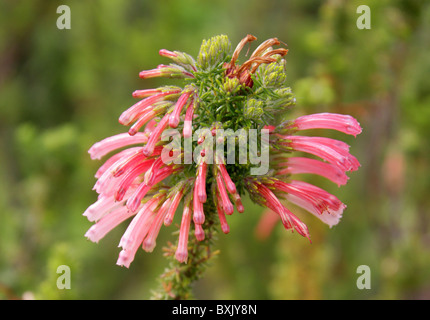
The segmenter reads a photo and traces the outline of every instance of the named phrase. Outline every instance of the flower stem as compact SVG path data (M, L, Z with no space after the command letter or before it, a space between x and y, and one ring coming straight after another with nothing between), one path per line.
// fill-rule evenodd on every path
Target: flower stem
M194 299L192 288L193 283L202 277L210 259L220 252L218 250L212 251L212 245L214 241L216 233L216 211L215 206L209 198L204 206L206 218L202 228L205 230L205 239L201 241L197 240L194 235L190 235L188 246L189 250L187 263L180 263L175 258L176 244L168 243L167 247L163 248L165 255L170 261L169 265L161 275L160 280L161 283L158 289L154 290L151 297L152 300L185 300Z

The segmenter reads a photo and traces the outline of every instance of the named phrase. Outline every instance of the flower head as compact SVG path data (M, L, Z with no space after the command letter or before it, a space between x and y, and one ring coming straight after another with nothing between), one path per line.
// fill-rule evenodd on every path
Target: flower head
M203 41L197 60L185 53L163 49L158 53L174 62L170 64L139 72L140 78L165 77L183 79L184 87L169 86L134 91L132 96L140 100L122 113L118 119L121 124L129 127L128 132L109 137L93 145L88 152L94 160L111 154L96 174L97 181L94 188L99 195L98 200L85 211L84 215L95 223L85 235L96 243L109 232L127 219L132 218L118 245L122 248L117 263L128 268L140 246L146 251L153 251L162 225L170 226L181 204L179 236L175 256L178 261L186 262L188 258L188 242L192 230L197 241L205 240L205 222L216 215L223 233L229 233L228 216L236 211L240 213L245 211L241 198L246 192L257 203L275 212L281 220L284 227L310 239L308 227L286 207L288 202L300 206L330 226L336 225L346 207L339 199L320 188L292 178L296 174L306 173L320 175L339 185L344 185L348 179L345 172L357 170L360 165L356 158L349 153L349 146L340 141L324 137L313 137L296 134L309 129L331 129L355 136L361 132L360 124L351 116L327 113L308 115L286 120L289 111L296 101L290 88L286 87L285 56L289 50L275 47L282 43L276 38L269 39L260 44L245 62L238 64L240 54L245 45L257 39L251 35L246 36L232 52L228 37L222 35ZM319 159L290 155L296 151L312 155Z

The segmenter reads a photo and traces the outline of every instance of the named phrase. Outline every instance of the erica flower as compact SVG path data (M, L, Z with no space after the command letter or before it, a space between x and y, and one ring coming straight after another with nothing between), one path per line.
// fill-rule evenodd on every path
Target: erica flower
M202 242L206 236L208 221L219 221L222 232L229 233L228 216L236 211L240 213L245 211L241 198L247 193L257 203L277 214L285 228L310 239L308 228L288 207L288 203L293 203L303 208L330 226L337 225L346 206L339 199L318 187L293 178L295 174L307 173L320 175L339 185L344 185L348 179L346 172L357 170L360 165L356 158L349 153L349 146L343 142L325 137L313 137L296 134L309 129L331 129L355 136L361 132L360 124L351 116L327 113L305 115L293 120L288 119L288 112L296 101L290 88L286 87L285 56L289 50L273 47L281 44L278 39L272 38L261 43L244 63L238 64L240 54L245 45L256 40L255 36L247 35L232 52L227 36L217 36L203 42L196 60L186 53L161 49L160 55L172 60L171 64L140 72L140 78L164 77L183 79L184 87L168 86L134 91L132 95L139 100L120 115L119 122L128 128L127 132L107 138L93 145L89 151L92 159L108 158L96 173L97 182L94 187L99 197L83 214L95 223L85 235L96 243L125 220L131 219L119 243L121 249L117 264L128 268L140 246L146 251L152 251L156 245L156 240L162 226L170 226L178 214L179 235L174 255L179 262L187 262L190 237ZM257 166L267 168L263 173L255 174ZM310 155L309 157L291 155L296 151Z

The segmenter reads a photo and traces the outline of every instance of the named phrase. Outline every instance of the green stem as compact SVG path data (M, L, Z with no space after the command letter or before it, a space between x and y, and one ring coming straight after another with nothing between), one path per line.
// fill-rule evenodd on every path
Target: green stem
M205 205L205 214L206 218L203 227L205 234L205 239L199 242L190 231L188 247L189 250L187 263L180 263L175 258L176 245L170 243L168 247L164 248L165 256L170 260L169 267L161 274L160 279L161 284L158 289L153 291L151 299L156 300L184 300L193 299L192 287L193 283L202 277L210 259L219 252L217 251L212 251L211 247L213 243L216 233L215 229L216 225L214 217L217 215L213 202L208 201Z

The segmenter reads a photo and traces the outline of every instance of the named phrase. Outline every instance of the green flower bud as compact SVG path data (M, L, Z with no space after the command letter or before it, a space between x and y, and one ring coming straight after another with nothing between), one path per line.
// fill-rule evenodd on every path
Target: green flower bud
M232 94L232 95L238 92L242 86L239 79L237 78L232 78L226 77L224 82L223 87L224 92L228 92Z
M280 61L260 66L259 69L258 76L264 87L268 88L281 87L285 84L286 79L285 66L285 60L283 59L278 60Z
M250 98L245 102L244 109L244 117L247 119L251 119L257 122L261 122L261 118L264 114L264 106L265 106L263 101L255 99L256 98Z
M211 69L215 67L220 63L225 61L226 57L230 55L231 49L231 43L226 35L220 35L211 38L208 40L203 40L198 56L197 63L201 69Z

